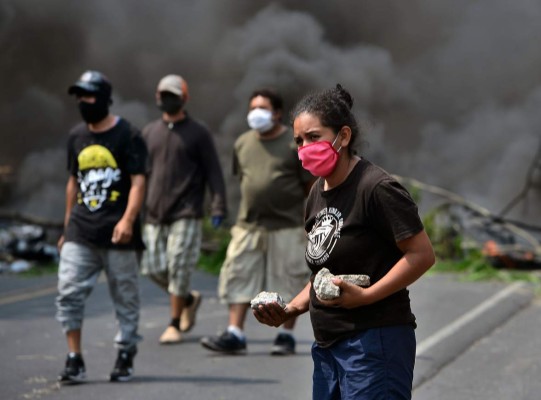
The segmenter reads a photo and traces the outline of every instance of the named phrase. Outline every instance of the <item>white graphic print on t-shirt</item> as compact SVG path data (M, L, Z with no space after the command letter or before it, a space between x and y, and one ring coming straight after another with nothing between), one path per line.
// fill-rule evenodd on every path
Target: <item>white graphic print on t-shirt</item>
M329 207L321 210L316 216L316 221L308 235L308 243L306 253L306 257L310 264L320 265L327 261L337 241L340 237L340 233L343 223L342 213L337 209L333 207Z

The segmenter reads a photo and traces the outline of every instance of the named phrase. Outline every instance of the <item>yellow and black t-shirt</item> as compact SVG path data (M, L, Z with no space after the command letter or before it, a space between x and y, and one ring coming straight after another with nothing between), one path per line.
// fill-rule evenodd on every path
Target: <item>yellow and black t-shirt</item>
M76 204L72 210L68 226L65 233L66 241L73 241L97 247L143 249L139 219L134 225L132 242L122 245L114 245L111 241L113 229L126 210L131 183L131 175L144 174L146 169L147 150L138 130L123 119L119 119L115 126L106 132L94 133L88 130L86 124L79 124L70 133L68 141L68 170L77 180L79 187Z

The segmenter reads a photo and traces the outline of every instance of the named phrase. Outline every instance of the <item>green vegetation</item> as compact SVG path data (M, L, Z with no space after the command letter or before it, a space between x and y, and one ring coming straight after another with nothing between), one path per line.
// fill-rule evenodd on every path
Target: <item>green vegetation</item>
M33 277L49 275L56 274L58 270L58 263L52 261L47 263L38 263L34 264L31 268L25 271L19 273L18 276L25 277Z
M231 238L229 228L227 227L213 228L208 217L203 222L203 242L201 254L198 265L198 269L210 273L214 275L218 275L226 254L228 244Z
M464 253L462 245L462 239L449 221L441 221L441 215L438 209L435 209L425 215L423 222L425 229L432 242L437 257L446 260L456 260L463 257Z
M537 290L541 290L541 275L539 271L519 270L497 268L490 263L486 256L482 253L481 249L470 244L466 244L464 240L457 231L453 229L449 221L442 222L438 220L438 213L435 211L427 214L423 220L426 230L433 244L437 259L436 264L429 270L428 274L441 273L452 273L459 274L461 279L465 281L485 281L490 280L495 281L506 282L521 281L533 284Z
M522 281L530 283L541 289L541 271L516 270L497 268L493 266L480 250L464 244L464 239L446 222L438 221L438 215L436 211L428 214L422 219L426 230L432 241L437 257L437 263L429 270L428 274L441 273L454 273L459 275L461 280L470 281L484 281L491 280L503 282ZM203 242L201 256L197 268L214 275L218 275L225 257L230 238L229 226L216 229L212 227L209 219L204 219L203 224ZM43 264L37 264L29 270L18 274L23 277L33 277L57 273L58 264L54 262ZM466 246L471 248L465 250Z
M468 281L481 281L492 280L504 282L521 281L528 282L541 287L541 275L535 271L517 270L504 269L496 268L489 263L484 255L480 251L476 250L471 252L459 260L445 259L438 258L437 262L428 273L457 273L461 274L461 279Z

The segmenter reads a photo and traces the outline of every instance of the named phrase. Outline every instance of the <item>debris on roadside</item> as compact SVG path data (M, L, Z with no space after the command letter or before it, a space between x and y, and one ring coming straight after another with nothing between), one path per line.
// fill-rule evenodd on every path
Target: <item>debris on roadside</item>
M500 268L526 270L541 269L541 227L528 224L506 218L501 214L497 215L482 207L469 201L454 193L436 186L426 184L414 179L394 175L396 179L403 184L439 197L444 201L432 209L428 214L437 232L433 234L439 244L446 242L446 255L459 257L472 250L479 250L493 267Z
M8 272L13 273L20 273L50 263L54 263L58 262L59 255L57 247L47 242L47 232L45 228L39 225L27 224L20 224L10 221L1 220L0 223L0 273Z

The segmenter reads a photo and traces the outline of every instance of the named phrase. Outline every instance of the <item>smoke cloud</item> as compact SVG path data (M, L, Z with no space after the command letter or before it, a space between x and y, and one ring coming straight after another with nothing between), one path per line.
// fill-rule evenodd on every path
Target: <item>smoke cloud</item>
M247 96L258 86L274 86L284 95L288 109L306 92L342 84L355 98L354 110L365 130L365 145L359 153L393 173L411 177L455 191L497 213L523 188L527 171L541 143L541 52L537 49L541 38L541 3L534 0L479 0L407 1L378 0L356 1L250 1L183 0L71 2L66 0L4 0L0 5L0 38L2 89L0 96L1 145L0 165L11 164L18 170L17 187L9 206L35 215L62 218L64 205L65 159L64 146L69 128L79 120L75 106L65 90L85 69L98 69L110 77L114 86L113 112L123 116L139 127L160 116L154 104L155 85L164 74L178 73L188 81L191 97L187 107L192 116L205 122L215 135L228 186L233 221L238 190L230 171L233 140L246 129ZM540 217L533 206L537 193L529 194L529 220ZM522 205L512 211L513 218L523 218L526 211Z

